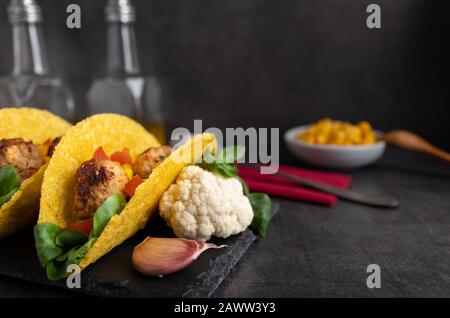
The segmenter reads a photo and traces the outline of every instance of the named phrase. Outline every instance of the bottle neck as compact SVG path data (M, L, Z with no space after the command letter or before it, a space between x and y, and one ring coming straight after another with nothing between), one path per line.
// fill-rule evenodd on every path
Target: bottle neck
M12 29L13 31L13 39L14 61L13 75L17 76L20 75L44 75L49 73L49 68L46 50L43 39L43 35L41 27L39 23L18 23L13 25Z
M138 75L140 72L134 28L131 23L111 23L108 25L107 44L107 65L106 70L108 75L116 76L119 75Z

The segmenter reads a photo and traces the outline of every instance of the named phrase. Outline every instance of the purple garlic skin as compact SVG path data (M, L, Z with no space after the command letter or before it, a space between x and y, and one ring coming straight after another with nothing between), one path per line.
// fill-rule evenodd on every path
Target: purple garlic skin
M135 247L132 257L132 262L135 268L140 272L146 275L153 276L161 276L173 273L182 270L188 266L199 257L201 253L208 249L212 248L216 249L226 247L225 245L218 246L214 244L196 240L192 240L181 238L166 238L148 237L141 243Z

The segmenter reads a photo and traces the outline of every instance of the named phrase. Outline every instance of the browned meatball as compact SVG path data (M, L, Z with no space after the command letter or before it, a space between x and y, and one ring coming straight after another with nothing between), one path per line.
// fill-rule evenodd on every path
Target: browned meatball
M105 160L91 159L91 160L84 162L77 171L75 177L75 184L74 207L76 212L80 218L84 219L92 217L99 206L103 204L108 197L114 194L121 194L123 189L129 180L127 175L121 166L109 160Z
M164 146L150 148L145 151L140 155L139 155L134 164L133 168L134 172L142 178L147 178L151 174L153 169L159 164L167 157L171 154L172 148L167 145L162 145Z
M14 166L19 174L21 181L22 182L33 175L45 162L44 158L37 146L30 142L25 141L21 138L16 138L12 139L0 139L0 168L10 164Z
M58 137L54 138L51 142L51 143L47 152L47 156L50 157L52 156L54 152L56 147L59 143L61 139L61 137Z

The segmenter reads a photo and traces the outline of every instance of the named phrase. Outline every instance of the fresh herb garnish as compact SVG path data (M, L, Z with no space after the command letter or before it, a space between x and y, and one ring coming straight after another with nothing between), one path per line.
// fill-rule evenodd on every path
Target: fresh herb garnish
M243 191L244 195L248 197L248 196L250 193L249 189L246 183L239 177L239 181L240 181L243 188Z
M224 163L233 164L237 161L245 156L245 154L246 150L244 146L233 146L225 148L224 148L219 155L218 158L219 161Z
M49 263L46 268L47 276L49 280L57 280L66 276L67 274L67 269L69 265L74 264L79 264L87 252L92 246L95 242L97 238L92 238L84 244L80 246L76 246L64 253L53 261Z
M10 199L19 188L20 186L20 179L19 175L16 170L12 165L8 165L0 169L0 207L5 203L10 200Z
M75 229L68 228L61 231L56 235L55 240L55 244L60 247L65 248L72 248L76 246L82 245L88 241L88 236L85 234Z
M271 212L272 206L270 197L264 193L251 193L243 180L238 177L238 170L235 164L236 161L245 156L245 147L241 146L234 146L225 148L215 157L208 151L204 154L202 162L198 163L199 166L204 169L221 175L226 178L237 177L240 181L242 183L244 195L248 197L254 213L254 218L252 222L251 227L255 233L261 237L265 236L271 216Z
M247 196L249 200L252 207L254 213L254 217L252 222L251 227L260 237L265 237L267 230L271 217L271 212L272 206L270 197L264 193L258 193L248 193Z
M54 224L46 222L35 225L34 230L35 243L38 257L42 266L46 266L52 261L64 253L64 249L55 244L55 238L61 230L60 227Z
M126 202L123 196L115 194L117 195L112 195L106 199L106 200L96 211L93 218L93 229L90 235L91 238L100 236L100 235L104 228L113 216L120 213L126 205Z
M67 274L67 266L71 264L79 264L87 252L92 246L112 217L122 211L126 203L125 199L120 195L111 195L96 211L93 218L93 228L89 236L75 229L70 228L62 229L58 226L52 223L38 223L34 228L34 233L37 253L42 266L46 267L47 275L48 279L55 280L65 277Z
M213 156L210 151L206 151L202 159L203 159L198 165L202 168L209 171L217 173L221 175L226 178L236 177L238 171L236 166L234 163L245 155L245 147L241 146L231 146L223 149L217 156Z

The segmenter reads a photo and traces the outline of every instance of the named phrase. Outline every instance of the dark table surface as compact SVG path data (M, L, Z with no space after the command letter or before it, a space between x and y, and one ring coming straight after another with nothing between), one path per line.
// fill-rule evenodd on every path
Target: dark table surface
M280 211L271 224L267 237L258 241L251 247L215 292L214 297L340 297L355 296L372 297L389 296L398 297L421 296L450 296L450 166L423 155L397 149L389 149L382 160L374 166L350 172L353 177L352 189L376 193L387 193L398 196L403 203L397 210L384 210L357 205L341 201L334 207L330 208L287 200L277 200L281 206ZM64 290L51 288L0 276L0 297L62 297L78 295ZM366 285L367 274L366 269L369 264L378 264L381 269L381 289L369 289Z

